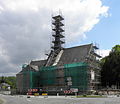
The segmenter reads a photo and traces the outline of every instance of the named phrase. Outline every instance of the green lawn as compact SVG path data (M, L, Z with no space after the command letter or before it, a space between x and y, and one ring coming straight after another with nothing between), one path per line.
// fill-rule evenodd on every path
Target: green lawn
M3 104L3 102L0 98L0 104Z
M78 95L77 98L105 98L105 96L95 95Z

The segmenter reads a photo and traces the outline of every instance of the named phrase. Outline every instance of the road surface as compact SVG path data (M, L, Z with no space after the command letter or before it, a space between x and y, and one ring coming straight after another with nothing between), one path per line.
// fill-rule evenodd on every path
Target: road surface
M5 104L120 104L120 97L103 98L79 98L63 97L50 97L50 96L47 98L42 97L44 96L40 97L34 97L28 98L25 96L14 96L4 95L0 95L0 99L1 98L4 100Z

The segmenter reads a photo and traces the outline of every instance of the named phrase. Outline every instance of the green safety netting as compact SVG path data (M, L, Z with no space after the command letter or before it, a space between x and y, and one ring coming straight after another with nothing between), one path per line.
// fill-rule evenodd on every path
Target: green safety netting
M23 88L26 89L30 88L34 88L38 87L38 84L39 80L38 82L39 78L39 72L28 71L24 71L26 72L23 72Z
M80 88L78 89L84 90L88 88L88 75L87 73L88 69L87 71L88 65L85 63L74 63L72 64L65 64L63 68L64 73L63 74L65 82L67 83L67 78L70 77L71 77L72 85L71 87L76 86ZM58 80L57 82L59 71L59 67L55 66L52 66L48 67L44 67L40 68L40 75L41 83L44 87L45 84L45 86L49 85L53 86L58 84Z
M23 71L23 87L24 89L33 88L38 88L40 85L45 86L55 86L59 84L60 83L64 83L64 85L67 85L68 81L68 77L72 78L71 79L72 84L70 85L71 89L72 87L79 88L81 90L87 90L88 86L88 76L87 72L88 70L88 65L85 63L75 63L71 64L65 64L62 68L61 70L60 68L56 66L42 67L40 68L38 72L34 72L29 70L30 71ZM63 82L59 82L62 80L59 78L63 78L64 79Z

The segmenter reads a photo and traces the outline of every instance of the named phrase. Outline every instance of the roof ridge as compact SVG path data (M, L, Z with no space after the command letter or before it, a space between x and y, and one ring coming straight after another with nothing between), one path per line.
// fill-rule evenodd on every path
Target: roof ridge
M66 49L70 49L80 47L92 45L92 42L91 44L87 44L76 46L71 47L67 48L63 48Z

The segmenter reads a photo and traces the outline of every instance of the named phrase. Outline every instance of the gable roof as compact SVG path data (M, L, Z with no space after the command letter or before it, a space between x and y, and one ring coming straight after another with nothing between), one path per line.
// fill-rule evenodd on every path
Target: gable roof
M83 45L75 47L69 48L65 48L63 53L57 65L60 66L60 65L69 64L77 62L84 62L85 60L85 59L89 53L92 46L92 44L86 44L88 45Z
M45 63L46 61L46 60L31 61L30 64L29 64L21 70L23 70L18 73L18 74L22 74L23 72L25 72L25 71L33 71L33 72L39 71L35 69L33 66L38 66L38 67L44 66ZM32 65L34 65L32 66Z

